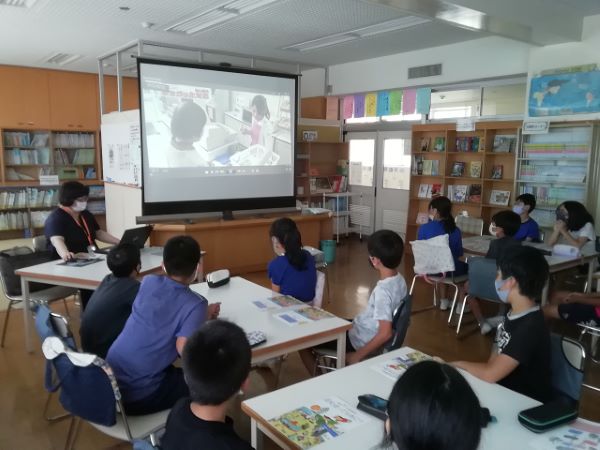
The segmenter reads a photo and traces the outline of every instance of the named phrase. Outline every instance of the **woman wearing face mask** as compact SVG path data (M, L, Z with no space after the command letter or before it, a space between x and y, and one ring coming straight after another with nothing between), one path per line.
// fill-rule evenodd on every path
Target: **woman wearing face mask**
M594 221L591 215L586 209L584 205L576 201L567 201L560 204L556 211L556 220L553 232L549 240L549 245L555 245L557 243L571 245L581 249L587 242L595 242L596 236L594 226Z
M270 235L274 252L277 256L268 264L268 274L271 281L273 291L286 295L290 295L304 302L310 302L315 298L316 276L316 271L314 258L310 253L302 248L301 236L295 222L289 218L280 218L273 222L270 229Z
M119 244L119 239L100 228L93 214L86 210L89 193L89 187L75 181L69 181L62 184L59 190L59 207L50 214L45 223L45 235L49 242L49 248L55 255L66 261L74 258L79 253L87 253L88 246L96 246L95 239L110 244Z

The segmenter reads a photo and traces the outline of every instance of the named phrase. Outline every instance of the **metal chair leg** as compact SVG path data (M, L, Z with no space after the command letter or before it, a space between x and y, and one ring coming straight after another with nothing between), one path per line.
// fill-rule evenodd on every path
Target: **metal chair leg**
M8 306L5 315L3 327L2 336L0 344L0 347L2 348L4 347L5 339L6 336L10 313L12 308L13 302L9 300Z
M78 436L79 429L81 424L81 420L77 417L73 416L68 429L67 437L65 445L65 450L73 450L76 441Z
M466 304L467 302L468 295L465 295L465 296L462 303L460 315L458 321L456 334L459 335L462 321Z
M49 422L54 422L71 416L71 414L70 413L66 413L54 416L49 416L48 413L49 408L53 393L49 392L47 398L43 412L44 418Z

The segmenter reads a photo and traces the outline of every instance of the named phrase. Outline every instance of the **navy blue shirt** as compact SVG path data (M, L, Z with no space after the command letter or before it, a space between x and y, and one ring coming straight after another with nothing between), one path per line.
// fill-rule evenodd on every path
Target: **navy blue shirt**
M289 295L301 301L309 302L315 299L316 275L315 261L312 255L308 252L304 250L306 257L305 269L299 270L292 266L285 255L274 258L268 265L268 275L272 283L280 287L280 293L284 295Z
M61 208L57 208L47 218L44 225L44 232L48 242L48 249L53 252L56 258L58 254L49 239L54 236L61 236L65 239L65 244L68 250L73 253L87 252L87 247L91 244L88 239L85 229L85 224L90 233L93 244L95 244L96 231L100 228L93 214L86 210L80 213L79 225L72 216Z
M520 227L517 233L513 237L515 240L522 241L529 238L533 241L540 241L540 235L538 223L530 218L526 221L521 223Z
M463 256L462 235L460 230L457 226L454 231L449 234L449 246L455 262L455 275L460 275L466 272L466 263L458 259ZM442 221L431 220L427 223L423 224L419 227L417 239L420 240L426 240L441 235L448 234L445 230Z

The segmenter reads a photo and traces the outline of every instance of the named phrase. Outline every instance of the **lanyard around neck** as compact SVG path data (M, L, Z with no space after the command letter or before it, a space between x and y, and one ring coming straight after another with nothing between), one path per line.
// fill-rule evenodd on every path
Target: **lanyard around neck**
M81 224L78 220L73 217L65 207L61 206L59 207L64 211L73 219L76 224L84 233L90 245L95 246L95 243L93 239L92 240L92 235L89 228L87 223L82 214L79 215L80 219L83 224L83 227Z

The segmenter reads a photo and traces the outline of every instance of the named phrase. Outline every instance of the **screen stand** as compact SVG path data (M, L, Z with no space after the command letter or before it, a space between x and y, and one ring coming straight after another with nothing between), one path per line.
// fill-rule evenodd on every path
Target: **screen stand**
M222 212L222 218L225 222L226 221L234 220L233 212L231 210L227 210Z

